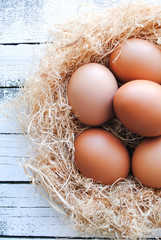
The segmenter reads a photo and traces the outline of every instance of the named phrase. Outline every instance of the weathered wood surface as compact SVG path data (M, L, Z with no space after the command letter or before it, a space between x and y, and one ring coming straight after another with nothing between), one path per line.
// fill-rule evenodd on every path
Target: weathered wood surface
M27 184L1 184L0 203L1 218L0 219L0 235L7 236L5 235L16 236L44 236L65 237L70 236L74 237L79 236L77 232L71 230L66 222L60 220L60 215L53 210L48 203L38 192L36 193L34 189L31 185Z
M19 91L19 88L14 88L10 87L8 88L0 88L0 104L6 104L7 101L13 102L14 99L12 98L14 98L18 95Z
M63 22L69 19L74 15L78 14L78 9L80 4L86 4L89 0L70 0L66 1L62 0L56 1L58 0L34 0L30 1L26 0L21 1L17 0L10 1L10 0L0 1L0 43L32 43L43 42L47 41L48 37L48 30L55 30L54 25L58 23Z
M17 86L15 87L22 85L24 81L36 67L36 63L37 63L44 45L31 45L23 44L21 45L0 45L0 87L10 87Z
M18 240L22 239L23 240L36 240L34 239L39 240L48 240L46 239L55 240L59 239L63 240L67 240L71 239L78 240L84 239L88 239L92 240L91 239L101 240L105 240L105 238L99 238L99 239L96 237L97 238L86 237L88 238L76 237L70 237L70 236L65 238L63 237L57 237L59 236L55 237L49 237L51 236L47 237L36 237L38 236L30 237L32 236L26 237L22 236L22 238L18 236L18 238L14 237L15 238L11 237L4 237L6 238L0 237L1 240L3 239L4 240L8 239L9 240L16 240L14 239ZM111 240L110 238L108 239L106 237L106 240Z
M32 236L26 237L22 236L22 238L18 236L18 238L14 237L15 238L11 237L4 237L6 238L0 237L1 240L3 239L4 240L8 239L9 240L16 240L14 239L18 240L22 239L23 240L49 240L47 239L54 240L59 240L57 239L66 240L73 239L75 240L88 239L92 240L91 239L95 240L93 239L100 240L105 240L105 238L94 238L88 237L90 238L86 237L88 238L76 237L70 237L70 236L65 238L63 237L50 237L52 236L46 237L36 237L38 236L30 237ZM108 239L107 237L106 240L111 240L110 238Z
M75 240L80 240L84 239L89 240L87 239L92 240L114 240L116 239L106 238L90 237L71 237L69 236L65 238L64 237L60 237L58 236L54 237L48 236L50 237L44 237L40 236L40 237L35 236L31 237L33 236L26 237L22 236L14 237L14 238L9 236L8 238L8 236L4 238L2 237L0 237L1 240L3 239L4 240L8 239L9 240L16 240L14 239L18 240L22 239L23 240L48 240L48 239L53 240L59 240L57 239L66 240L72 239Z
M0 156L0 182L29 182L29 180L24 171L22 167L21 168L21 164L20 159L22 158L16 157Z
M0 0L0 44L21 43L32 43L43 42L47 41L48 37L48 30L53 30L55 29L54 25L58 23L64 22L70 19L79 14L80 11L87 11L87 8L104 7L108 6L114 2L116 3L122 0L67 0L69 1L61 0L25 0L21 1L17 0ZM160 3L160 0L146 0L147 2L151 2L154 4L158 2Z
M21 128L20 124L17 119L15 115L14 114L14 109L12 113L10 113L8 109L5 113L4 107L2 110L0 105L0 134L12 134L10 133L16 134L21 133Z
M0 157L16 157L18 158L29 157L29 146L27 141L24 135L6 134L0 134Z
M14 181L19 182L26 181L28 182L29 180L25 174L23 169L20 165L20 159L23 160L23 158L28 158L29 154L29 149L28 144L25 138L25 136L21 135L5 134L1 134L0 137L0 182L12 182ZM1 185L0 188L1 190Z

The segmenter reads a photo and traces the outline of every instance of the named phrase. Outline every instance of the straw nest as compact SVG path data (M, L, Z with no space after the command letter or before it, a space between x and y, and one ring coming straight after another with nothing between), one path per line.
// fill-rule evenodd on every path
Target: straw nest
M68 82L72 74L77 68L86 63L93 62L99 63L108 67L108 55L111 52L128 38L135 37L146 39L156 44L161 48L161 6L151 6L141 2L132 1L123 3L105 10L101 13L97 12L87 17L81 17L73 22L69 22L58 27L56 32L52 35L49 42L46 47L38 69L31 78L26 81L16 104L20 106L18 114L25 133L26 132L32 147L30 160L25 162L24 166L27 174L40 189L45 189L48 195L52 206L69 219L77 230L84 233L95 234L102 237L110 236L132 238L145 236L152 233L155 228L159 228L161 224L161 213L160 209L161 201L161 191L143 186L131 176L121 182L113 184L112 186L106 186L96 183L92 180L81 175L77 170L74 164L74 138L81 131L88 127L80 123L73 114L67 100L67 88ZM142 138L131 133L115 118L110 121L101 126L101 127L109 130L119 137L127 146L131 153Z

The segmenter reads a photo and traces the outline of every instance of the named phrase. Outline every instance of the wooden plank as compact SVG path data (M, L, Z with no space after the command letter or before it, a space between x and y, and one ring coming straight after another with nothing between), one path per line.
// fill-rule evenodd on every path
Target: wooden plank
M15 118L9 118L2 115L0 115L0 132L4 134L0 134L0 180L1 182L8 181L6 182L19 181L29 181L29 180L25 174L23 168L19 166L19 160L25 157L29 156L29 148L28 143L26 139L26 136L22 135L8 134L5 133L8 132L13 133L17 132L21 132L17 130L20 129L20 125L18 128L18 124Z
M12 135L14 134L9 135L1 134L0 137L0 157L14 157L18 158L29 157L29 147L28 143L26 139L26 136L22 135Z
M16 134L14 133L18 134L21 133L21 128L20 124L14 115L14 113L9 113L7 110L6 113L2 113L2 111L1 109L0 116L0 134L12 134L10 133Z
M16 240L14 239L19 240L46 240L50 239L51 240L56 240L54 239L59 240L57 239L66 240L79 240L83 239L88 240L88 239L93 240L117 240L114 238L108 238L92 237L85 237L81 236L75 237L69 236L65 238L60 236L60 237L58 236L54 237L48 236L44 237L40 236L34 236L30 237L29 235L29 237L19 236L5 236L1 237L0 235L0 239L6 240L4 239L12 240ZM153 240L155 239L150 239Z
M110 238L106 238L90 237L84 237L80 236L76 237L71 237L69 236L66 238L60 236L59 238L59 236L53 237L49 236L43 237L40 236L39 238L38 236L30 237L18 236L18 238L16 238L17 236L14 237L10 236L5 236L5 238L0 236L0 239L6 240L4 239L12 240L16 240L14 239L19 240L46 240L50 239L51 240L56 240L54 239L59 240L57 239L66 240L71 240L69 239L78 240L84 239L89 240L87 239L94 240L117 240L113 238L114 239ZM153 240L155 239L150 239ZM147 238L146 240L148 240Z
M16 157L8 157L2 156L4 157L0 157L0 182L28 182L29 180L24 171L23 167L22 167L20 162L20 158Z
M0 134L11 133L21 133L21 127L19 122L17 118L16 117L15 108L14 110L14 105L12 105L13 102L15 97L17 96L19 92L19 88L0 88Z
M0 239L6 240L4 239L12 240L16 240L14 239L18 240L49 240L47 239L51 240L55 240L56 238L56 240L60 239L63 240L67 240L71 239L76 240L86 239L87 240L89 239L92 240L90 239L95 240L93 239L98 240L111 240L111 238L107 239L109 238L101 238L95 237L97 238L91 237L93 238L89 237L90 238L86 237L70 237L70 236L67 238L57 236L55 237L41 237L39 238L38 236L30 237L27 238L23 236L21 237L23 238L19 237L18 238L18 239L15 237L14 238L9 236L5 237L5 238L0 236Z
M4 239L3 240L7 239L10 240L22 240L20 239L25 240L37 240L35 239L42 240L53 240L57 239L56 240L60 239L63 240L67 240L71 239L76 240L86 239L86 240L90 239L91 240L91 238L84 237L77 237L79 238L74 237L70 237L66 238L58 237L59 236L52 238L54 237L44 237L46 238L42 237L36 237L32 238L34 237L25 238L23 235L21 239L21 237L15 238L17 237L11 238L13 237L5 237L5 239L4 238L4 237L1 238L0 236L0 239ZM108 239L109 238L104 239L106 238L92 238L94 240L94 239L97 240L111 240L110 238Z
M22 85L24 81L34 70L37 66L39 57L41 56L41 52L44 46L45 45L32 45L24 44L22 45L10 46L6 46L0 45L0 87L4 87L17 86Z
M68 3L64 0L55 1L51 0L45 0L47 1L39 0L34 0L30 1L26 0L20 1L19 0L11 1L0 1L0 43L15 43L28 42L26 43L35 42L43 42L47 40L48 36L48 30L50 29L54 30L54 24L66 21L75 15L78 15L78 8L80 4L86 4L89 0L68 0Z
M77 16L79 12L87 13L94 9L104 8L109 6L122 0L67 0L69 1L61 0L57 1L49 0L34 0L30 1L26 0L21 1L17 0L13 1L6 0L8 1L0 1L0 16L1 14L0 23L0 43L21 43L25 42L28 43L39 42L43 42L47 40L48 36L48 30L55 30L54 25L58 23L64 22ZM144 0L153 4L160 4L160 0Z
M18 95L19 91L19 88L0 88L0 104L3 104L8 101L12 102L14 98Z
M36 194L33 187L28 184L1 184L0 187L0 235L3 236L48 236L54 237L58 236L61 237L68 237L66 236L74 237L81 236L71 228L68 222L62 221L59 214L54 210L50 206L46 199L38 193Z
M22 167L20 167L20 158L22 161L24 157L26 159L30 156L29 150L29 146L25 136L21 135L16 135L10 134L12 135L1 134L0 137L0 182L23 182L27 181L28 182L29 180L25 174L25 173Z

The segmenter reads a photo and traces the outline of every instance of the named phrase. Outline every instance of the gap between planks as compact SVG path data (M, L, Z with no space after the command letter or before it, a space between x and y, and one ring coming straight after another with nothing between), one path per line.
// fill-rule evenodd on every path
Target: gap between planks
M84 237L79 233L73 230L70 225L68 219L62 220L62 216L52 208L46 199L40 194L38 190L35 192L36 188L32 185L27 184L21 185L23 184L1 184L0 203L1 218L0 219L0 236L17 236L21 237L24 236L53 237L58 236L64 238L67 236L74 237Z
M2 43L4 42L0 43L0 45L7 46L11 46L24 45L34 45L45 44L48 42L13 42L9 43L11 42L5 43L6 42Z
M86 239L89 240L93 239L102 240L114 240L117 238L106 238L90 237L72 237L68 236L64 237L57 236L53 237L54 236L43 237L39 236L35 236L29 237L31 236L25 236L25 237L23 236L0 236L0 240L3 237L4 239L15 240L15 238L18 239L27 240L31 239L30 240L34 239L39 240L39 239L43 240L47 239L56 240L54 239L69 240L67 239L76 240ZM147 238L146 240L148 240Z

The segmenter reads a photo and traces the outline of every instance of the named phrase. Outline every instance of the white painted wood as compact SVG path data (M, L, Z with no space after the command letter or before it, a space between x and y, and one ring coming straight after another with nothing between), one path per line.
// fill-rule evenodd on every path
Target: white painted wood
M29 147L28 143L26 139L26 136L22 135L12 135L14 134L9 135L1 134L0 137L0 157L16 157L18 158L29 157ZM11 172L10 173L11 175Z
M16 116L14 105L13 106L14 98L18 95L19 91L19 88L0 88L0 134L3 133L21 133L21 127L19 122Z
M89 0L67 0L69 1L62 0L56 1L58 0L25 0L21 1L17 0L13 0L11 1L0 1L0 43L4 43L35 42L43 42L47 40L48 36L48 30L54 30L54 25L63 21L63 22L69 19L78 14L78 8L80 4L86 4Z
M40 58L42 49L43 49L44 45L31 45L24 44L20 45L12 46L0 45L0 87L4 87L17 86L22 85L24 81L36 68L39 61L37 60Z
M21 127L18 121L14 115L14 113L12 113L12 114L7 111L3 114L2 109L0 112L0 134L3 133L7 134L14 133L21 133Z
M21 236L49 236L54 237L58 236L61 237L65 237L69 236L72 237L76 237L80 235L71 228L67 222L62 221L61 217L56 211L52 209L46 199L43 198L39 193L35 193L34 189L31 185L27 184L1 184L0 187L0 235Z
M7 101L12 102L15 97L16 99L16 95L17 96L19 92L19 88L0 88L0 104L5 104Z
M4 157L0 157L0 182L22 182L29 181L28 177L26 175L22 166L21 165L20 158L16 157L2 156Z
M25 0L21 1L17 0L8 1L0 1L0 43L5 43L36 42L43 42L47 40L48 36L48 30L53 30L55 29L54 25L61 22L64 22L70 19L74 18L74 16L78 16L79 10L84 12L91 8L92 9L98 7L106 7L114 2L115 3L122 1L120 0L59 0ZM160 3L160 0L156 0L154 1L150 0L146 0L147 2Z
M22 167L19 167L19 160L24 157L29 156L29 149L28 144L26 138L26 136L21 135L7 134L10 133L20 133L21 128L19 124L17 119L15 117L13 112L12 116L10 113L7 117L1 111L0 116L0 133L4 133L0 135L0 181L27 181L29 180L26 176Z

